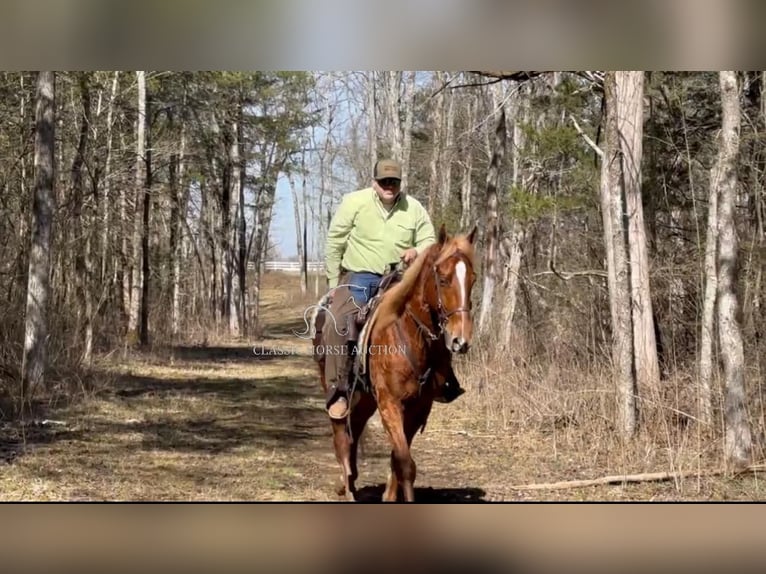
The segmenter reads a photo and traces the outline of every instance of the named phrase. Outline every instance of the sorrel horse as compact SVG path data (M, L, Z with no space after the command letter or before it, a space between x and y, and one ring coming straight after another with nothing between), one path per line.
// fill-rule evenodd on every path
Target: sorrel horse
M379 304L364 329L359 344L360 352L364 349L363 367L368 376L372 393L356 391L347 421L332 421L335 453L341 468L342 485L337 492L354 501L356 492L358 441L367 422L377 409L392 446L390 471L383 496L383 501L396 501L400 487L406 501L413 501L416 466L409 450L416 431L424 429L434 401L435 387L429 379L440 372L439 361L449 360L449 353L466 353L472 338L471 292L474 282L474 242L476 227L468 234L449 237L442 225L436 243L423 251L404 273L400 281L383 294ZM320 360L321 380L324 388L324 361ZM315 327L319 333L322 327L318 323Z

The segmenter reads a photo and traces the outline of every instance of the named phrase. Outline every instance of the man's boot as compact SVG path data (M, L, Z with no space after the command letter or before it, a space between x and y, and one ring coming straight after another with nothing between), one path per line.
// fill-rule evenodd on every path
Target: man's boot
M349 386L351 378L354 376L353 371L354 360L353 356L348 358L345 368L346 375L341 385L337 387L333 386L330 387L328 395L327 410L330 418L337 420L342 420L349 414L349 399L353 407L358 401L353 399L359 396L355 393L355 397L349 397Z
M327 412L331 419L338 420L342 420L347 416L349 411L348 407L347 390L335 389L329 402L328 403Z
M446 381L441 390L441 394L437 395L434 399L436 402L449 403L453 401L466 392L460 385L456 378L450 381Z
M356 351L356 341L358 337L358 326L356 323L356 312L347 317L347 333L345 362L339 367L339 371L343 371L340 375L341 384L337 386L331 386L328 399L327 406L328 415L333 419L338 420L344 419L349 414L349 388L353 375Z
M450 403L466 392L461 386L452 368L451 363L439 368L444 370L439 370L434 374L436 389L436 394L433 401L443 403Z

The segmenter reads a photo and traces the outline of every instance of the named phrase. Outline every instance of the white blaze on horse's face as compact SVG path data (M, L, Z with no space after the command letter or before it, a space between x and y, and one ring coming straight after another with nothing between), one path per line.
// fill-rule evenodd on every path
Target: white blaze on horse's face
M460 306L463 308L467 308L466 293L466 264L462 261L460 261L456 264L455 271L459 286L460 300ZM461 319L461 333L465 333L465 313L460 313Z
M470 313L470 280L469 273L466 263L460 259L454 266L454 280L457 284L456 302L444 309L450 314L444 332L446 345L450 351L457 353L463 353L467 352L472 336L472 319Z

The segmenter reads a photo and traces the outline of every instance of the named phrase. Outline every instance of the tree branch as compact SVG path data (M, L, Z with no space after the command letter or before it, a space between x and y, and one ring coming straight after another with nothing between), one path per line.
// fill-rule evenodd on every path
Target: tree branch
M581 128L574 117L570 112L569 116L578 132L585 140L594 151L603 159L604 155L603 151Z
M511 486L506 488L513 490L554 490L571 489L603 485L648 482L658 482L696 476L714 476L727 474L727 470L723 468L699 471L695 470L680 472L661 472L606 476L594 479L589 479ZM750 472L766 470L766 465L753 465L733 473L737 475Z
M526 81L546 73L546 71L469 71L472 73L487 77L495 78L499 80L511 80L521 82Z

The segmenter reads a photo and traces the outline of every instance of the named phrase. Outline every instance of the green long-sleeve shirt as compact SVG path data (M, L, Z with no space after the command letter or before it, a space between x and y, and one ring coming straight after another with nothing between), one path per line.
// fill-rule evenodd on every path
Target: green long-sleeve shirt
M407 249L415 247L419 252L435 242L435 232L428 213L418 200L402 193L391 211L386 211L372 187L346 194L331 222L327 237L325 262L329 287L334 288L338 283L341 267L349 271L360 272L364 271L383 274L391 263L398 262L402 253Z

